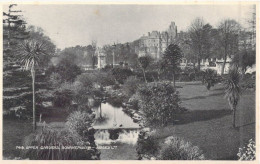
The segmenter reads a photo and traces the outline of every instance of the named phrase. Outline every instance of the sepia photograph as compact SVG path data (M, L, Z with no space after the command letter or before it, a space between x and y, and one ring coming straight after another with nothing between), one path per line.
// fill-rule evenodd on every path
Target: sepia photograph
M256 81L259 76L256 70L257 44L257 33L259 24L259 4L255 2L247 3L196 3L143 4L135 3L129 4L97 3L93 4L75 3L10 3L2 4L2 83L2 160L9 160L203 160L256 161L257 137L257 116Z

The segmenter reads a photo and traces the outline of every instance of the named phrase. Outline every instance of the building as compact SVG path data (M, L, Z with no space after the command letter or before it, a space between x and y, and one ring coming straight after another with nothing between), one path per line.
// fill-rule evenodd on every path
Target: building
M200 70L205 71L206 69L210 69L215 70L220 76L224 61L224 59L223 58L219 59L215 58L211 58L207 59L202 59L200 63ZM181 61L180 65L181 69L183 69L187 67L193 67L194 65L192 62L187 60L188 59L183 58ZM232 60L232 58L228 57L227 58L224 70L224 74L228 74L228 72L230 68ZM198 66L198 63L196 63L195 62L195 66Z
M141 56L149 55L153 58L156 59L160 59L162 55L162 54L168 46L170 44L173 42L177 35L177 27L175 24L175 22L171 22L170 26L169 27L166 31L160 32L156 31L148 32L148 34L146 37L145 35L140 38L139 41L139 49L138 54L139 58Z

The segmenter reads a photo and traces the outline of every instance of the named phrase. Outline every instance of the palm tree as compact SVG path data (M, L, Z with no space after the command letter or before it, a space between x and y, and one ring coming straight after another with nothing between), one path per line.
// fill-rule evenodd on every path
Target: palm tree
M228 78L226 82L225 93L225 99L226 97L228 101L231 109L233 112L233 125L234 129L236 127L235 122L236 112L236 108L240 98L240 92L241 92L239 84L240 79L240 75L237 67L236 66L230 70Z
M23 70L27 70L31 71L32 81L33 102L33 130L36 130L36 123L35 102L35 69L39 64L39 62L41 58L41 56L46 55L48 55L47 50L48 52L48 48L47 46L44 42L36 40L27 40L18 45L18 50L20 57L21 55L20 61L23 67Z

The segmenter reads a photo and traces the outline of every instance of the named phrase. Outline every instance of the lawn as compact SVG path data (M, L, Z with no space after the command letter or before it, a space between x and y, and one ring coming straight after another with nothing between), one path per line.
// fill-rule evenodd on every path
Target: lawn
M237 159L238 148L243 146L251 138L255 139L255 91L246 90L242 92L242 96L239 104L236 119L236 123L239 128L236 129L232 128L232 115L227 101L224 97L224 87L220 83L208 91L205 86L198 83L191 84L177 83L179 93L182 100L182 106L190 110L185 114L179 115L177 125L173 125L158 129L158 137L162 140L167 137L173 135L181 137L202 149L207 159L222 160Z
M202 149L207 159L220 160L237 159L238 148L243 146L250 139L255 137L255 92L248 90L242 92L241 100L238 106L236 121L236 123L239 128L236 129L232 128L232 115L227 101L224 97L224 89L223 85L219 84L215 86L209 91L204 86L199 83L177 83L177 87L182 101L182 106L188 109L188 112L177 116L178 121L173 125L158 129L158 138L162 141L167 137L173 135L181 137ZM3 153L4 157L19 157L19 150L15 149L15 146L21 145L23 138L32 132L32 125L31 121L14 120L3 120ZM124 145L120 145L117 149L108 151L109 150L101 150L101 159L136 159L135 147ZM43 112L43 120L47 122L58 122L66 120L67 114L58 110L54 110L51 112L49 111ZM116 156L117 152L121 152L122 156ZM57 115L60 117L52 117Z
M29 135L29 134L33 132L32 128L32 120L28 120L10 119L4 119L3 122L3 157L7 158L12 159L15 157L19 157L20 155L20 150L15 148L17 147L15 146L22 146L23 144L24 137ZM47 109L40 111L36 112L39 113L37 114L42 113L42 121L46 121L46 123L48 123L52 122L52 124L50 125L57 127L61 125L57 124L61 122L66 122L65 121L68 115L66 111L65 113L64 110L57 108L53 109ZM39 119L37 116L37 123ZM40 130L40 128L37 129Z
M24 120L18 120L4 119L3 122L3 157L7 158L12 159L15 157L19 157L20 153L20 149L16 149L16 146L22 146L23 140L25 136L29 135L32 131L32 121Z

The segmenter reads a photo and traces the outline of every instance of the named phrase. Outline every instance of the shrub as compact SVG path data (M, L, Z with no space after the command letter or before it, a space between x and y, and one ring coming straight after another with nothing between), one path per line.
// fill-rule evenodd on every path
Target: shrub
M140 80L133 76L131 76L127 78L122 87L122 88L124 95L130 98L134 93L135 95L136 89L137 91L138 86L141 82Z
M117 67L112 69L112 74L117 81L121 84L123 84L126 79L133 74L131 70L127 68L121 68Z
M205 70L202 81L204 83L206 83L206 86L208 90L217 83L217 75L216 71L215 71L211 69L206 69L208 70Z
M256 158L256 147L255 142L251 139L250 138L249 142L246 147L240 148L239 149L239 153L237 154L239 158L239 160L255 160Z
M159 83L150 83L139 88L137 92L140 98L139 106L144 118L146 124L153 126L153 125L158 126L164 126L174 121L174 114L179 112L181 111L180 104L179 106L180 102L179 96L176 92L175 88L171 85L171 83L166 82L163 82Z
M156 155L160 148L158 139L153 135L155 133L151 132L150 132L145 129L141 131L140 131L137 143L137 148L136 148L139 159L150 158L156 156Z
M73 82L77 76L81 74L81 70L79 66L78 66L74 63L66 59L61 59L61 60L55 68L55 72L57 72L61 77L63 81Z
M88 77L89 78L94 82L92 83L96 83L103 86L107 86L114 85L115 83L115 81L111 72L100 71L98 72L90 73L86 74Z
M84 111L73 111L75 112L71 113L67 119L66 125L68 128L72 133L76 133L82 136L84 135L85 131L86 130L90 128L94 120L95 116L94 114L91 114Z
M179 81L183 82L187 82L191 81L191 76L190 78L189 74L188 74L183 73L179 75Z
M131 99L130 97L128 102L132 107L132 109L137 110L139 110L139 108L138 104L140 99L138 95L139 94L135 94L131 96Z
M160 152L160 157L158 157L162 160L204 160L205 158L200 149L196 146L192 146L190 142L187 142L180 138L171 136L171 137L166 138L165 142Z
M33 133L26 137L24 141L24 146L38 146L38 149L27 149L23 150L22 154L23 158L28 158L32 160L84 160L99 159L100 154L88 141L84 141L84 139L80 137L77 133L71 133L71 132L66 130L66 129L61 130L57 130L49 128L46 128L42 130L43 131ZM85 148L83 149L65 149L65 147L69 147L70 146L80 146ZM53 146L53 148L48 148L49 146ZM40 149L42 148L40 147L44 148L46 149Z
M54 72L50 75L49 79L50 77L50 81L49 81L52 87L54 88L59 87L59 86L62 82L62 78L60 74Z
M254 74L245 74L243 78L242 78L240 82L240 86L245 89L247 89L251 88L255 89L255 85L256 81L255 76Z
M80 74L82 75L78 75L76 79L76 81L81 82L84 87L85 88L89 89L89 90L93 88L93 81L89 75L90 74Z
M55 90L54 95L53 102L54 106L59 107L69 107L67 106L71 105L73 97L73 94L71 90L65 89L66 90L56 91Z

